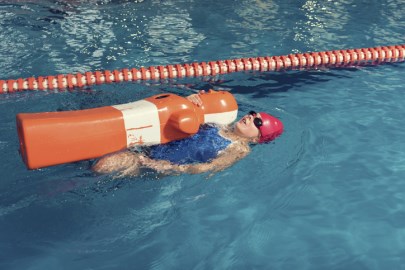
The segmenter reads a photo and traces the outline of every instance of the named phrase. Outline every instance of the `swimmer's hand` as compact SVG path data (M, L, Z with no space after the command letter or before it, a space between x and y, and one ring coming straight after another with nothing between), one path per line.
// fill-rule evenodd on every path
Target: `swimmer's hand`
M197 94L193 94L186 97L189 101L196 105L200 107L201 106L203 105L202 101L200 97L200 95L205 93L205 90L200 90Z

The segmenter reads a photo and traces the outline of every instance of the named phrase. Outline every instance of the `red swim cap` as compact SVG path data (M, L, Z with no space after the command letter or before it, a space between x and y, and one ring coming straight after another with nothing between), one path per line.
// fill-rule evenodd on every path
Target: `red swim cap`
M259 143L262 143L270 141L274 139L278 136L282 134L283 130L283 125L281 121L275 117L263 112L258 113L260 114L262 121L263 124L259 128L261 134L260 136Z

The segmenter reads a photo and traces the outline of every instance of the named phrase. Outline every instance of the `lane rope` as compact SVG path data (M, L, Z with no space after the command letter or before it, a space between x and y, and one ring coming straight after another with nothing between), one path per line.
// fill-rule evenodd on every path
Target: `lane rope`
M19 91L34 90L44 91L47 90L60 90L77 88L108 83L114 83L145 80L156 80L189 77L212 76L235 72L246 71L277 71L295 69L317 69L321 67L333 67L362 65L370 63L379 63L399 62L405 60L405 44L403 45L381 46L380 47L352 49L302 53L279 56L271 56L244 58L196 63L177 64L162 66L155 66L117 70L109 71L109 70L71 74L64 74L5 80L0 80L0 93L11 93Z

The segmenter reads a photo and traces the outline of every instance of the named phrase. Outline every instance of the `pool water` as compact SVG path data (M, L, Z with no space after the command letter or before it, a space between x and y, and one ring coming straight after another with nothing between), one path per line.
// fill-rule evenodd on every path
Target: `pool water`
M24 92L0 95L0 176L0 269L403 269L405 264L405 94L405 66L402 62L359 67L273 72L245 72L206 78L196 78L102 85L71 91ZM26 1L0 1L0 63L1 79L10 79L110 69L184 63L318 51L403 44L405 29L405 3L399 0L387 1L288 1L282 0L226 1L98 1L92 0ZM115 178L110 175L96 175L90 169L93 159L31 171L26 169L19 154L15 119L16 113L83 109L125 103L165 92L188 95L197 89L229 89L239 102L240 116L252 109L268 111L282 119L285 133L272 143L254 147L250 155L226 170L214 174L163 176L150 172L139 177Z

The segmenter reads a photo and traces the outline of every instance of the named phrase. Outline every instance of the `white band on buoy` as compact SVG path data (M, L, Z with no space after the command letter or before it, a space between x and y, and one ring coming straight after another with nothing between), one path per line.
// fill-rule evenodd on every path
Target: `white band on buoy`
M123 116L125 128L126 129L127 145L129 147L136 145L147 145L160 143L161 134L160 131L160 123L158 109L155 104L145 100L138 101L120 105L116 105L112 106L116 109L120 110Z
M204 116L204 122L207 123L215 123L219 124L226 125L233 122L237 117L238 110L234 110L234 111L220 113L206 114Z

